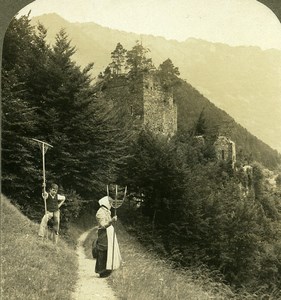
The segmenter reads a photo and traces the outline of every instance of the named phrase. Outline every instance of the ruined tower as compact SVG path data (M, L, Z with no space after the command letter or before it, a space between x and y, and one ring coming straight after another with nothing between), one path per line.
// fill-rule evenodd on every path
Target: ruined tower
M134 122L135 127L148 129L156 134L162 134L169 137L173 136L177 130L177 107L173 98L173 92L171 88L164 89L157 75L152 72L141 74L133 80L124 75L119 76L111 79L102 86L99 96L105 99L112 108L117 110L121 108L123 112L123 116L132 118Z
M164 90L159 80L152 74L145 74L143 77L143 105L144 109L143 120L143 125L148 127L151 131L155 133L159 133L163 134L167 136L172 136L176 133L177 129L177 107L174 101L173 97L173 93L171 89Z
M236 161L236 150L235 143L228 138L224 136L219 136L215 142L214 145L217 159L220 160L226 161L230 161L232 165L233 169Z

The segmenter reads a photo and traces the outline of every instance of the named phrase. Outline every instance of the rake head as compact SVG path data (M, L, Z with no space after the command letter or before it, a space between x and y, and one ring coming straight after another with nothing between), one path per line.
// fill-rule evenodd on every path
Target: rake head
M112 185L107 185L107 196L111 197L113 200L112 207L115 209L119 208L123 203L126 197L127 191L127 186L123 187L122 186L114 185L110 184Z

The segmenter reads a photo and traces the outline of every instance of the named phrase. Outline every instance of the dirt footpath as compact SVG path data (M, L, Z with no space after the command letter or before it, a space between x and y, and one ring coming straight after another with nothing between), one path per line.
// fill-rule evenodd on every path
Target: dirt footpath
M113 290L109 287L105 278L99 278L99 275L94 272L95 264L95 260L86 258L84 250L83 243L87 236L90 230L85 232L80 236L78 240L77 251L79 266L79 272L78 270L79 278L76 286L76 290L73 295L73 300L118 300L114 294Z

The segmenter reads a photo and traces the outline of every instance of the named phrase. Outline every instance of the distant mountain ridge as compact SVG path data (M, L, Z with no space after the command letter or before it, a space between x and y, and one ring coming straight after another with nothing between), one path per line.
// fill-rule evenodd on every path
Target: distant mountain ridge
M250 132L281 153L281 141L280 137L281 127L281 51L273 49L264 51L257 47L232 47L224 44L214 43L196 39L189 39L184 42L180 42L150 35L140 35L103 27L94 23L71 23L55 14L47 14L31 19L35 26L39 20L48 30L48 42L53 43L56 34L61 28L65 29L76 48L78 52L73 56L79 65L84 66L94 61L94 76L104 70L111 60L110 55L119 41L126 49L130 50L137 40L141 40L144 46L151 50L150 54L156 67L169 57L180 70L180 77L184 79L217 106L225 111Z

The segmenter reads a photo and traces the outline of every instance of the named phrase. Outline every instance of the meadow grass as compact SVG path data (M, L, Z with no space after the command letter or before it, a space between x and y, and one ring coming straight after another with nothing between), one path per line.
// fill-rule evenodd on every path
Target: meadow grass
M31 300L36 299L53 299L71 299L71 294L74 290L77 279L78 261L74 249L70 247L60 238L56 247L51 240L43 240L37 236L39 225L34 223L27 218L14 206L9 201L5 196L1 195L1 299L19 299L23 300L27 299Z
M168 261L162 260L153 253L144 248L136 239L128 234L120 222L116 226L117 236L123 261L123 266L119 269L113 272L108 279L109 283L117 294L120 300L155 300L159 299L168 300L201 300L214 299L218 300L223 299L238 299L238 297L231 291L229 287L222 283L216 282L206 273L200 269L188 270L184 270L174 269ZM96 231L94 228L90 233L86 239L84 245L86 250L86 254L90 259L91 255L91 245L93 240L96 236Z
M56 246L50 241L43 240L38 237L38 224L33 223L26 217L2 195L1 200L1 300L13 299L30 300L61 299L70 300L78 278L78 266L77 257L74 251L75 242L81 233L94 226L92 214L82 216L75 225L71 224L68 229L67 239L71 244L67 243L61 238ZM107 279L120 300L201 300L214 299L218 300L229 299L261 299L254 295L244 294L237 295L232 292L229 287L221 282L213 280L208 272L203 268L181 270L175 269L169 261L162 259L139 243L136 238L127 233L121 223L117 222L115 227L124 264ZM84 243L87 258L91 258L91 245L98 232L96 226L90 233ZM273 297L265 297L262 299L278 299Z

